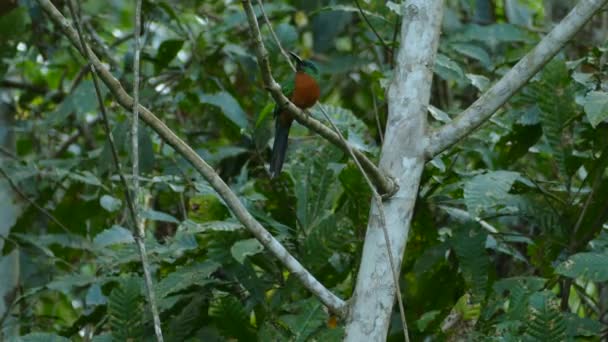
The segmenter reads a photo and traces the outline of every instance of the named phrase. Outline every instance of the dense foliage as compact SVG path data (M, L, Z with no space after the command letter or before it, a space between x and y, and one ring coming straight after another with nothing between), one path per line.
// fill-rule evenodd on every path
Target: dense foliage
M484 340L566 341L577 338L593 340L605 333L604 317L608 309L608 231L603 226L608 219L608 96L605 41L592 40L607 30L593 25L557 56L482 128L426 165L400 279L411 340L469 337ZM100 120L94 87L82 57L33 1L20 1L19 6L0 15L0 164L0 266L7 279L18 279L18 288L0 280L0 336L28 341L69 340L117 341L153 339L152 321L145 298L141 266L131 232L123 192ZM344 152L298 124L293 126L286 165L280 179L270 180L267 171L273 128L273 102L261 82L245 17L239 1L148 1L144 1L141 101L211 164L261 223L324 284L343 299L352 294L372 196L360 172ZM166 341L202 340L209 341L341 340L344 322L337 319L241 226L214 191L187 162L148 129L139 130L142 187L145 194L146 239ZM387 114L385 92L390 80L400 14L396 2L360 1L365 17L352 1L268 1L264 8L282 45L318 62L323 78L321 103L352 144L377 161ZM486 9L487 1L447 1L433 88L430 126L448 122L532 48L560 17L557 2L549 14L541 1L502 1ZM94 50L130 92L132 81L133 1L88 1L78 9ZM129 114L104 87L104 97L123 167L130 164ZM285 80L291 72L265 24L262 31L276 78ZM396 307L389 340L401 340L403 332ZM53 1L65 16L70 17L65 1ZM323 121L318 106L310 113Z

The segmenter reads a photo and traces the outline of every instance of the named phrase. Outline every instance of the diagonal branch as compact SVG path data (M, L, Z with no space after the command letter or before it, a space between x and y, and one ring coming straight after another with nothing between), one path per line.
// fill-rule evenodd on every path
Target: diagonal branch
M432 158L456 143L492 116L496 111L543 67L584 25L590 18L606 4L608 0L580 0L576 6L569 13L550 33L541 40L536 47L525 56L508 72L476 101L464 111L454 120L431 133L426 152L427 159Z
M147 108L140 105L139 110L140 118L150 127L168 144L194 167L209 183L232 211L239 221L276 257L280 260L291 273L300 280L305 287L315 295L333 312L340 316L344 316L346 312L346 303L335 295L325 287L296 260L247 210L225 182L217 174L197 153L173 132ZM87 46L87 52L91 62L98 72L100 77L116 99L119 104L129 110L133 108L133 98L129 96L119 82L104 66L94 53ZM36 0L48 16L63 32L73 45L82 51L78 36L67 20L49 0Z
M350 147L335 132L294 105L282 92L281 87L272 76L268 53L263 43L259 26L253 7L250 0L242 0L243 6L248 19L255 45L255 50L264 83L266 87L276 102L293 115L298 122L314 131L335 145L341 148L348 153ZM390 197L398 190L398 186L394 180L383 172L360 151L356 149L352 149L354 154L373 181L380 194L384 197Z

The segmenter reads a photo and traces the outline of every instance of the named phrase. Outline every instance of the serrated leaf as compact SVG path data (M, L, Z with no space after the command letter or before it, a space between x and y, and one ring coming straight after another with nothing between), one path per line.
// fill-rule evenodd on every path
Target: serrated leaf
M452 240L452 245L458 258L460 267L462 271L465 280L471 289L473 302L480 303L485 297L488 284L489 258L485 248L487 236L486 232L481 230L481 228L475 225L470 228L460 229Z
M559 308L559 303L555 298L554 294L548 291L533 293L529 299L529 309L526 318L526 329L525 333L527 338L532 341L566 341L566 322Z
M468 84L468 80L465 75L461 67L454 61L447 56L442 54L438 54L436 60L435 59L434 71L438 76L447 81L453 81L464 84Z
M293 303L289 305L291 314L281 316L280 319L289 329L294 335L293 341L309 341L312 334L324 325L328 318L328 314L324 311L323 306L315 297L308 299Z
M117 211L122 206L122 202L120 199L113 197L109 195L103 195L100 199L100 204L106 211L111 212Z
M589 121L594 128L600 123L608 118L608 92L598 91L591 91L585 96L583 100L583 104L584 110Z
M105 230L104 230L95 236L93 242L95 246L100 248L115 244L133 243L134 241L131 231L125 228L120 226L115 225L110 228Z
M235 242L231 248L231 254L238 262L242 264L246 257L255 255L263 251L263 247L260 242L256 239L248 239L246 240L242 240Z
M572 256L558 266L555 271L559 274L572 278L577 278L581 277L596 282L603 282L608 280L608 255L597 253L579 253Z
M478 216L482 211L502 206L506 203L505 199L509 196L509 191L514 183L520 176L518 172L504 171L495 171L484 174L475 176L466 183L464 187L464 199L468 210L474 217Z
M467 73L466 76L469 80L473 86L474 86L481 92L482 92L489 88L490 82L490 80L486 77L482 75L479 75Z
M143 331L143 300L141 290L141 279L135 278L123 279L119 285L113 289L108 298L108 313L110 325L114 339L120 341L137 340L141 338Z
M491 68L491 59L489 55L485 49L476 45L472 44L460 43L454 43L450 45L454 50L463 55L474 59L480 62L483 67L487 68Z
M180 229L183 228L184 231L191 233L200 233L210 231L235 231L245 229L241 222L235 221L211 221L203 223L199 223L191 220L186 220L181 224Z
M180 268L173 272L156 284L155 288L157 297L159 298L163 298L171 294L195 285L203 286L216 281L210 278L210 275L220 267L220 264L209 260L207 261L194 263Z

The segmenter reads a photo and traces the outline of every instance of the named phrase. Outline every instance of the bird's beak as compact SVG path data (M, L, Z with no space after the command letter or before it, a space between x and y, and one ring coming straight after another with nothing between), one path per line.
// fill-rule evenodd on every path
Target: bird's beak
M298 55L291 51L289 51L289 53L296 61L298 65L300 65L304 62L303 61Z

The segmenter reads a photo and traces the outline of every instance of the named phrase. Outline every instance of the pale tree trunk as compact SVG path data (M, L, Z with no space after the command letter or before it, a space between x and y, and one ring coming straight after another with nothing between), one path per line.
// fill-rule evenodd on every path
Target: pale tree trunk
M439 39L443 5L443 0L411 0L403 4L403 17L401 31L401 41L394 76L388 92L389 112L386 135L380 162L381 168L397 179L400 188L394 196L384 202L383 208L395 265L398 273L399 271L417 196L420 179L425 162L427 119L427 107L430 96L434 62ZM374 203L370 215L359 272L346 327L346 341L385 341L390 321L395 295L395 288L378 208Z

